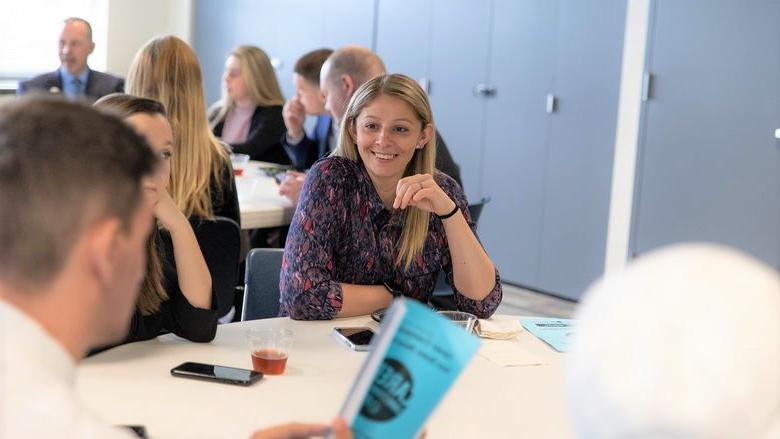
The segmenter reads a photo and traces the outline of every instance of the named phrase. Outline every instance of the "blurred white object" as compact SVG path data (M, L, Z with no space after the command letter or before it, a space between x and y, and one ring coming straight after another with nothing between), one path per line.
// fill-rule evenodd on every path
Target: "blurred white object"
M780 438L780 277L774 269L733 249L709 244L682 244L658 250L640 258L625 269L594 284L585 295L577 314L577 330L567 366L567 385L569 409L577 436L590 438Z

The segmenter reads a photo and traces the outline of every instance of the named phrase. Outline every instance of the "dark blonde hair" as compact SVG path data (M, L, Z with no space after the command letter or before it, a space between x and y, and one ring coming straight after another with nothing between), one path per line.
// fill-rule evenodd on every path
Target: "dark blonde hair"
M164 277L161 260L156 242L159 237L159 229L155 227L148 239L146 248L147 264L146 275L142 283L140 294L137 300L137 307L144 316L159 312L161 303L169 298L163 286ZM92 105L100 110L115 114L123 120L135 114L161 115L165 117L165 108L160 102L152 99L142 98L121 93L115 93L104 96Z
M412 78L399 74L381 75L370 80L357 89L349 103L341 127L338 147L332 154L362 163L356 144L356 139L352 138L350 128L355 129L356 120L365 107L369 105L379 96L390 96L401 100L411 108L423 128L429 125L435 130L431 107L426 94ZM415 207L408 207L404 214L404 222L396 262L407 270L415 257L421 253L428 233L429 213ZM421 149L416 149L406 168L404 176L419 174L434 174L436 147L435 134Z
M187 43L174 36L165 36L152 39L138 51L128 73L127 92L132 95L158 100L166 107L174 135L175 149L171 163L170 193L177 206L187 217L196 216L206 218L214 218L211 197L211 184L215 182L216 190L221 190L223 171L229 165L228 151L212 134L207 120L201 70L195 53Z
M245 82L249 96L254 104L261 107L274 106L280 106L284 104L284 98L273 67L267 53L255 46L243 45L233 50L230 54L238 60L241 66L241 73ZM224 90L221 100L214 105L219 108L211 117L210 125L212 129L225 118L227 114L235 105Z

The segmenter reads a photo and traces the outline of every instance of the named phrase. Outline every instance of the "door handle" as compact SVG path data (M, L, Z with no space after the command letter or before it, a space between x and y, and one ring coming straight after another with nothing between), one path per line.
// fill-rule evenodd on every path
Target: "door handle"
M545 104L547 114L551 114L555 112L557 109L557 99L555 95L551 94L547 94L546 97L546 106Z
M780 128L776 129L774 134L776 139L780 140Z
M489 97L494 97L497 93L497 88L486 84L479 83L474 86L474 94L478 96Z
M647 102L651 97L651 90L652 82L653 78L651 73L647 72L643 73L642 83L641 98L642 102Z

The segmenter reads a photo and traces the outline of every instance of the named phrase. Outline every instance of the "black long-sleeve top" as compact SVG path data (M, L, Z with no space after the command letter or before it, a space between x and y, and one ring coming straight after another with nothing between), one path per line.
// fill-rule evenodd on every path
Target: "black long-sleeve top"
M251 160L255 160L276 163L286 165L291 163L290 159L281 144L280 138L286 130L282 114L282 106L274 106L262 107L258 106L253 113L248 134L245 142L230 144L233 152L238 153L248 154ZM225 121L224 118L214 125L213 132L215 136L221 137ZM212 118L217 116L219 109L212 109Z

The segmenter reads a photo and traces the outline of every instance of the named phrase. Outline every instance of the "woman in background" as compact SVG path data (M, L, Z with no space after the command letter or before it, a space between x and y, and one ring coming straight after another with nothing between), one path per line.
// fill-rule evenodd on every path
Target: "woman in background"
M165 116L164 107L158 101L122 94L111 94L95 102L94 107L116 114L143 136L160 161L159 169L155 177L144 182L145 193L153 200L154 212L159 228L154 228L147 245L147 269L128 334L122 343L152 339L164 329L184 338L196 342L210 342L215 337L217 321L216 304L213 299L212 279L191 226L187 219L177 207L167 190L170 178L174 139L171 127Z
M223 92L222 99L213 105L209 111L209 121L212 132L226 143L231 145L233 152L248 154L251 159L288 165L291 161L281 146L281 138L285 130L282 109L284 101L274 70L266 53L258 47L244 45L233 50L226 61L223 77Z
M127 94L159 100L167 110L175 141L171 163L170 192L173 200L187 218L196 217L210 219L219 216L230 218L240 224L238 201L233 173L227 148L212 133L207 122L201 70L196 56L192 48L179 38L171 36L153 38L139 50L129 70L126 88Z

